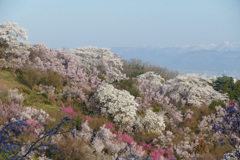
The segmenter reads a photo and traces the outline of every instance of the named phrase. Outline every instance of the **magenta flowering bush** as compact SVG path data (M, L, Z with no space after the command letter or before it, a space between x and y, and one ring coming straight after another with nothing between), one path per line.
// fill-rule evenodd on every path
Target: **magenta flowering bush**
M133 140L134 139L130 136L126 134L124 134L120 131L117 131L115 134L117 139L121 140L122 141L132 145L132 144L136 144L137 142Z
M28 119L30 120L26 120L25 123L29 126L25 128L25 132L30 133L30 137L31 136L35 138L37 138L37 137L40 132L41 131L43 130L43 126L40 124L39 123L37 120L33 119Z
M115 131L115 129L112 122L110 123L104 123L105 127L111 131L111 132Z
M154 151L150 153L150 158L154 160L164 159L165 160L171 160L175 159L174 154L173 156L173 151L171 149L167 148L166 150L162 149L154 149Z
M63 105L62 104L61 111L66 113L74 117L75 116L78 114L73 110L74 109L70 106L66 107Z

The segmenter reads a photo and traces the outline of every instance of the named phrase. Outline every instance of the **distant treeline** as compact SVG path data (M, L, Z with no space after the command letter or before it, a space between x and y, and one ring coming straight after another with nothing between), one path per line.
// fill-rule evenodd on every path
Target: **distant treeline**
M142 62L142 60L138 59L133 59L129 60L124 60L124 66L123 66L125 74L130 77L136 77L141 74L145 73L149 71L152 71L159 74L166 80L171 79L176 77L179 73L178 71L173 71L168 69L164 67L165 68L156 65L152 65L152 64L146 62Z

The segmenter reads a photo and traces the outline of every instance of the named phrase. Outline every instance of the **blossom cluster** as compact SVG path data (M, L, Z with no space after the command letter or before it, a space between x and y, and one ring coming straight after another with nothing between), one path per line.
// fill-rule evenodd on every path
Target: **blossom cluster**
M158 115L152 111L148 109L146 112L144 117L143 118L139 117L136 121L135 123L136 129L139 132L145 132L152 133L161 134L164 129L165 131L165 125L163 117Z
M108 114L114 118L114 121L123 124L133 124L136 118L137 104L134 99L134 96L130 95L130 93L124 90L122 91L114 88L112 85L106 83L100 87L95 94L95 96L97 100L100 104L102 104L100 108L102 114Z
M123 68L123 59L118 56L110 52L109 49L104 48L88 47L83 47L85 48L81 48L71 49L67 51L67 52L72 55L77 55L78 59L80 62L81 63L86 64L93 67L98 68L100 72L102 72L104 77L110 82L112 82L120 80L125 78L125 76L122 72Z
M164 95L169 97L177 102L181 102L182 99L186 100L187 104L199 107L203 104L209 105L210 104L212 100L225 100L226 96L223 95L214 90L209 84L212 83L211 80L203 76L199 76L195 74L185 74L183 75L179 75L175 78L167 81L164 84L161 88L161 91Z
M27 40L28 38L26 29L20 28L17 24L17 23L5 21L4 24L0 24L0 44L5 45L6 45L5 56L10 57L8 56L15 55L19 55L21 54L30 47L29 43L23 40Z
M145 81L147 80L151 88L152 88L156 91L160 89L160 85L161 87L162 85L165 81L164 78L161 77L161 75L148 71L150 72L147 72L138 76L137 79L138 77L138 82L139 80L141 84L141 82L144 83L141 81Z

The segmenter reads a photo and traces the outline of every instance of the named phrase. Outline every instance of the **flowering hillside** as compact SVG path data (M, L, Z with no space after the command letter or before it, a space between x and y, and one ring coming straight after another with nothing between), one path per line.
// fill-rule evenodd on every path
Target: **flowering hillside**
M30 45L27 41L27 32L15 23L5 21L0 27L0 159L38 159L42 160L59 159L77 160L82 159L96 159L103 160L114 159L118 160L127 159L174 160L193 159L199 160L214 159L231 159L236 160L240 158L240 127L239 80L235 82L230 90L219 80L213 81L205 77L192 74L173 76L165 76L175 72L166 70L164 76L157 72L157 67L145 69L126 62L120 57L112 53L107 49L92 47L87 47L67 50L59 49L54 50L41 43ZM227 92L221 92L224 88Z

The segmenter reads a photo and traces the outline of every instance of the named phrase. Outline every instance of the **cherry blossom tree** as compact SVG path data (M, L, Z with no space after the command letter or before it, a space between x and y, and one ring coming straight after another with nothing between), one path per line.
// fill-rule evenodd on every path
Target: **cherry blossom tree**
M160 87L164 82L165 81L164 78L161 77L161 75L148 71L150 72L147 72L143 74L142 74L137 77L139 82L142 83L140 82L145 83L141 81L145 81L147 80L149 84L149 87L154 88L152 89L156 91L160 89Z
M18 27L18 25L17 23L5 21L4 24L0 24L0 45L3 46L4 46L5 44L6 48L3 55L8 57L12 55L19 55L21 54L30 47L29 43L23 40L27 40L28 39L27 32L25 29Z
M203 76L201 76L194 74L185 74L183 75L179 75L175 78L167 81L164 84L161 88L161 93L169 97L177 102L179 102L183 99L184 101L185 99L187 104L199 107L203 104L209 105L210 104L212 100L225 100L226 96L221 94L213 89L209 84L212 83L211 80Z
M68 50L67 52L72 55L77 55L79 60L79 63L87 64L90 66L97 68L109 82L112 82L120 80L125 78L125 76L122 72L123 68L123 59L109 51L110 50L105 48L87 47L83 47L85 48L80 48Z
M145 117L141 118L140 116L135 123L136 129L139 132L146 132L151 133L162 134L162 132L165 128L164 120L162 116L157 115L157 114L150 110L147 110L145 114Z
M112 85L106 83L100 87L95 94L95 97L98 103L100 103L100 108L99 108L102 114L106 114L111 116L113 117L115 122L117 122L121 124L132 124L135 120L137 115L136 114L138 104L134 101L134 96L130 95L130 93L125 90L120 91L122 90L115 89Z

